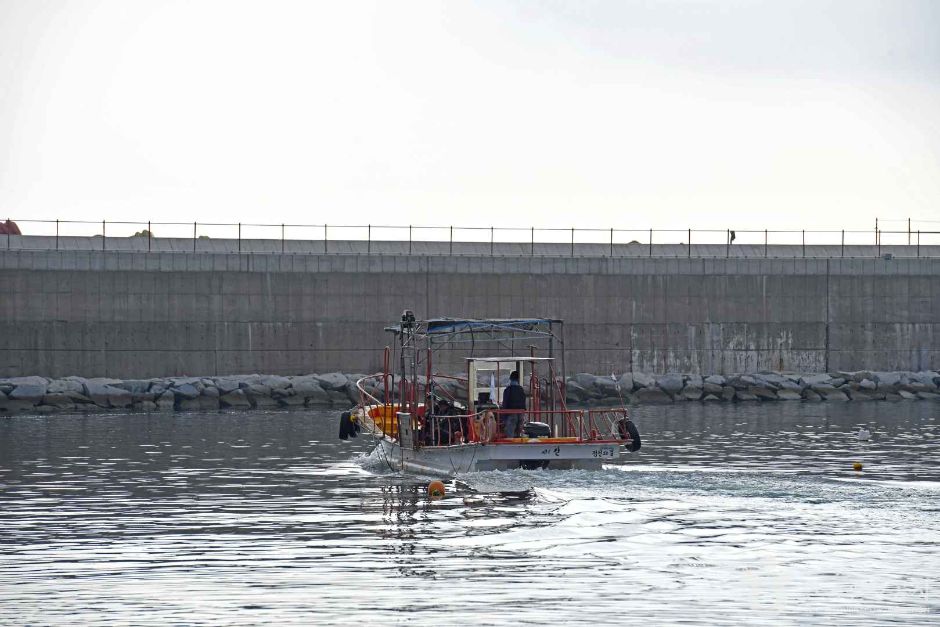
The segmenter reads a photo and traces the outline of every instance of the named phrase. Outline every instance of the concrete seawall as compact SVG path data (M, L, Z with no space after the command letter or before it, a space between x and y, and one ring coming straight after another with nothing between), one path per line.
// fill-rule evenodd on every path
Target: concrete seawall
M768 371L821 372L870 370L918 372L937 368L940 345L940 260L898 254L896 258L745 258L592 257L381 254L266 254L36 250L0 250L0 377L36 375L134 378L260 372L285 375L329 371L373 372L381 368L381 349L390 339L381 329L408 307L421 316L549 316L566 319L567 372L630 372L722 374ZM460 354L440 364L459 370Z

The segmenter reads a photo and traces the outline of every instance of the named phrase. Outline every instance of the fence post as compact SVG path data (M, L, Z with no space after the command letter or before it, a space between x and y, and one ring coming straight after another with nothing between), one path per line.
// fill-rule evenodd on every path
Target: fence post
M613 258L614 254L613 250L614 244L613 245L614 239L614 230L612 227L610 230L610 257Z
M571 257L574 257L574 248L575 230L573 226L571 229Z
M912 219L908 218L908 245L912 244L911 243L911 220Z
M804 259L806 257L805 250L805 228L802 232L802 253Z
M55 242L56 250L60 249L59 248L59 219L56 219L56 233Z
M845 258L844 257L844 232L845 234L844 228L841 233L841 257Z
M106 248L106 222L104 219L102 222L102 250L104 251Z
M492 226L490 227L491 233L491 257L494 256L494 227Z
M531 228L530 226L531 232L531 241L530 256L534 256L534 226L532 226Z
M449 252L452 256L453 252L453 228L452 224L449 228Z
M324 253L328 253L328 229L326 224L324 224Z
M730 257L730 229L726 229L726 258Z
M369 224L367 230L367 254L371 254L371 224Z
M691 258L691 244L692 246L691 237L691 229L688 229L688 258Z
M193 251L195 254L196 250L197 228L197 224L194 220L193 237Z
M409 224L409 251L409 255L413 254L412 253L412 226L413 225Z
M917 233L917 256L919 259L920 255L920 231L918 228Z
M876 246L880 243L879 240L878 218L876 216L875 225L875 242Z
M881 256L880 247L881 249L880 238L880 232L879 230L876 234L877 248L877 252L876 256L879 257Z
M242 247L241 244L241 224L239 221L238 226L238 251L240 255Z
M649 229L649 257L652 257L653 239L653 229Z
M283 222L281 226L282 227L281 240L281 245L282 243L281 250L282 254L284 254L285 250L285 225Z
M765 258L769 257L768 256L768 231L769 230L765 229Z

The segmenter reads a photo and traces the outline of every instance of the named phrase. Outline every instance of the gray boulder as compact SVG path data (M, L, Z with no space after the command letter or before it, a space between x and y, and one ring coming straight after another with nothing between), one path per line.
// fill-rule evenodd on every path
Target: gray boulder
M186 383L178 384L171 389L180 400L190 400L195 399L200 395L200 391L196 388L195 383L191 382L184 382Z
M175 396L173 392L169 390L165 390L160 396L156 398L155 403L159 410L172 410L175 405Z
M634 393L634 397L638 403L645 404L665 404L672 403L673 401L672 397L662 389L645 387L638 390Z
M894 372L873 372L872 374L879 387L887 387L899 385L901 382L901 377L900 373Z
M303 407L305 404L305 399L300 396L295 395L291 396L287 396L279 397L277 400L280 406L285 407Z
M626 395L632 392L634 387L634 378L632 373L627 372L622 375L619 379L619 383L621 387L621 392Z
M314 376L321 386L326 390L339 390L344 389L348 381L347 377L343 373L334 372L325 374L315 375Z
M727 382L725 377L721 375L711 375L704 378L704 383L719 386L724 386Z
M652 376L639 372L633 372L632 377L635 388L656 388L656 380Z
M25 376L23 377L16 377L5 379L6 383L11 384L13 387L30 385L35 386L40 386L45 387L50 381L44 377L36 376Z
M271 388L259 382L249 382L246 389L247 393L252 397L270 397L271 393Z
M706 394L702 399L703 402L711 402L720 401L721 399L717 396L713 394Z
M565 394L566 402L578 404L582 402L590 397L586 389L580 385L575 381L571 380L567 382L565 389Z
M810 388L806 388L803 392L803 398L808 401L814 402L818 402L822 401L822 397L816 392Z
M670 373L659 377L657 383L660 388L671 395L678 394L683 388L684 383L682 375L674 373Z
M595 375L587 373L577 373L573 378L582 388L589 389L594 386L597 378Z
M291 380L287 377L275 375L262 376L260 383L268 387L273 390L280 389L287 389L291 384Z
M125 380L115 385L115 387L123 388L132 394L138 397L145 394L149 391L152 381L150 380Z
M802 396L799 391L787 388L777 390L776 395L779 400L783 400L792 401L802 400Z
M832 377L828 374L824 373L818 374L808 374L804 375L799 379L799 383L805 387L812 387L823 384L828 384L832 381Z
M220 395L220 390L213 385L206 385L202 391L202 395L207 397L214 398L218 398Z
M774 391L768 388L760 386L752 386L746 391L762 401L769 400L777 400L778 397Z
M306 398L326 398L326 392L314 377L299 377L292 380L292 387L296 395Z
M871 393L865 390L861 389L852 389L850 388L848 392L846 392L849 398L853 401L869 401L876 400L876 397Z
M849 399L845 392L841 390L833 388L829 388L822 386L817 386L812 389L817 392L825 401L848 401Z
M68 392L84 393L84 386L82 382L69 379L58 379L50 382L47 387L47 393L52 394L62 394Z
M281 406L276 399L269 397L257 396L259 397L250 397L254 408L261 409L277 408Z
M896 393L904 400L915 400L919 397L915 393L902 389Z
M63 393L59 393L57 394L48 394L43 397L42 404L48 406L61 410L73 409L76 403L67 395Z
M710 395L721 396L723 387L720 385L706 381L703 386L703 391L706 395Z
M213 380L214 384L218 389L221 395L224 395L236 390L240 389L240 381L234 378L224 377L226 378L218 378Z
M112 407L121 408L130 406L133 401L131 394L127 390L105 383L101 383L99 379L89 379L85 385L86 391L86 395L95 405L105 408Z
M936 389L937 387L936 379L940 378L937 372L929 371L920 371L922 372L913 373L911 379L916 381L932 389Z
M251 402L244 390L236 389L220 396L219 400L222 407L227 407L246 408L251 407Z
M34 405L39 404L46 393L46 384L22 383L17 385L8 395L10 399L19 401L30 402ZM35 377L29 377L29 379L35 379Z
M734 387L736 391L745 391L750 387L757 386L757 380L749 375L736 375L729 378L727 382L730 386Z
M792 384L792 382L786 377L780 374L772 372L766 372L755 375L755 379L764 387L768 388L777 389L781 388L785 384Z
M595 379L594 386L595 390L603 397L614 397L618 396L618 391L619 381L616 381L608 377L598 377Z
M155 412L158 408L157 404L153 401L147 400L142 400L134 403L133 408L139 411L148 412Z
M0 398L0 414L6 414L13 415L23 413L31 413L35 411L35 404L29 401L10 399L4 396L4 398Z
M680 394L681 397L688 400L693 401L701 399L703 395L703 391L702 387L691 385L686 385L682 390Z
M721 398L725 401L730 401L734 399L736 392L735 388L729 385L722 386Z
M930 392L922 391L917 393L918 397L924 400L940 400L940 395L934 392Z

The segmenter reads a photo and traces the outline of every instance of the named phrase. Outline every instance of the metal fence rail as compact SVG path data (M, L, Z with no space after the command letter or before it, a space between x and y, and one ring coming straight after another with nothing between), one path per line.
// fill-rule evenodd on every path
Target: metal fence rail
M222 240L234 243L231 252L306 253L354 252L368 254L390 252L389 244L395 244L395 252L446 254L498 254L572 256L578 253L594 256L650 256L769 257L780 256L780 247L787 247L787 257L826 256L882 256L883 250L909 257L940 257L940 230L913 229L909 219L905 229L883 229L878 223L872 230L658 229L499 227L473 227L406 225L288 224L136 221L15 220L23 235L6 234L6 249L82 249L191 252L222 252L218 246L210 246L206 240ZM181 250L180 242L191 242L191 249ZM654 247L669 252L654 254ZM173 247L156 244L173 241ZM809 254L820 251L825 246L825 254ZM266 243L259 251L257 242Z

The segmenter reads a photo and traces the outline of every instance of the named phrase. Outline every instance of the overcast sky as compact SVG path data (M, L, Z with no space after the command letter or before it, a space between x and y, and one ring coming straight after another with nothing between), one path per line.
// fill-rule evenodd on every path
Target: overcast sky
M643 228L868 228L876 219L940 220L940 2L932 0L680 1L408 2L0 0L0 218L38 218L489 225Z

